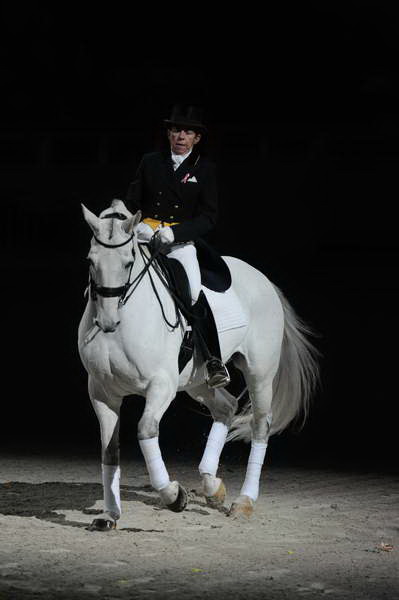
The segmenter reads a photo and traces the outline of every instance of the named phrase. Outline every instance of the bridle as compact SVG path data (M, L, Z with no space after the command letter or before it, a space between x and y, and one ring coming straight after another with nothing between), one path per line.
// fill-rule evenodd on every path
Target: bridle
M145 275L148 272L150 278L151 284L161 308L162 313L166 323L174 330L181 324L181 319L177 307L178 299L171 291L167 281L165 281L164 276L156 266L155 260L160 252L162 246L155 247L149 259L140 244L139 249L145 265L133 281L129 281L135 260L135 251L132 245L132 252L133 260L130 266L128 277L126 282L123 286L115 287L99 286L94 280L89 271L89 282L87 290L89 290L91 300L96 301L98 296L108 298L119 297L118 304L119 308L126 304ZM158 293L149 270L151 266L155 267L156 272L161 281L175 301L176 313L176 321L174 324L169 322L166 316ZM133 240L134 236L134 231L129 238L118 244L109 244L104 242L94 235L96 242L104 247L113 249L125 246ZM128 218L123 213L110 213L100 218L117 218L121 220Z
M89 272L89 283L88 288L90 292L90 297L93 301L97 301L97 295L106 298L119 297L119 306L124 305L127 293L134 282L130 282L130 277L134 262L135 254L134 248L132 245L132 250L133 260L131 264L127 281L123 286L115 287L99 286L92 277L91 272ZM134 237L134 231L126 240L118 244L109 244L102 241L95 234L94 237L95 241L104 247L113 249L122 247L130 243ZM115 213L115 212L106 215L100 218L117 218L124 221L127 217L121 213Z

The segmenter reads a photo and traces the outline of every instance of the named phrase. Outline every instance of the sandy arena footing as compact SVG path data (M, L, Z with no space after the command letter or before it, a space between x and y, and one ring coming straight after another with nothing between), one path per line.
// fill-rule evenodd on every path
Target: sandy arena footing
M191 460L168 464L171 477L179 480L189 492L189 505L183 513L175 514L163 508L149 484L143 461L122 461L122 517L115 532L90 532L85 529L102 505L101 474L99 460L91 455L48 457L41 455L28 456L7 455L0 460L0 599L69 599L171 598L288 599L329 597L370 600L399 598L399 476L375 472L326 470L306 468L269 467L264 470L255 514L250 521L233 520L227 516L227 508L238 494L246 465L222 464L219 471L227 486L226 509L208 507L199 492L197 465Z

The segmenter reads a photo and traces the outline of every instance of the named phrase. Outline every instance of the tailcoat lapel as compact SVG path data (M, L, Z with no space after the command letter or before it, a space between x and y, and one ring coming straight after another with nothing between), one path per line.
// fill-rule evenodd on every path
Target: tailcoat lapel
M190 174L190 177L198 167L200 158L199 152L194 148L190 154L179 166L174 173L175 176L179 182L183 179L185 175Z
M179 198L180 200L182 199L181 192L182 192L181 187L181 181L188 173L191 177L198 168L200 160L200 153L195 149L193 149L189 156L180 164L178 168L174 172L171 155L169 150L163 152L163 160L166 179L169 187Z
M181 199L180 192L178 186L178 180L175 176L171 155L169 150L167 150L162 153L163 157L163 161L164 173L167 184L170 189Z

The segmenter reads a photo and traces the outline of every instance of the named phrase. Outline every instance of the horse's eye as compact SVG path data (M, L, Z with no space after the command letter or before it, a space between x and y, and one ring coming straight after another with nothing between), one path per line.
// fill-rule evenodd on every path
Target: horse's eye
M125 269L130 269L133 263L133 261L128 262L125 266Z
M94 266L93 260L89 257L86 257L86 259L88 262L90 266Z

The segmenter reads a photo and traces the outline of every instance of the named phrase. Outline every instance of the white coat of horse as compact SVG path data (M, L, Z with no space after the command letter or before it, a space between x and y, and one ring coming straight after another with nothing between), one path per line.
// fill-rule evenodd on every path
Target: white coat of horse
M250 399L244 411L236 416L237 400L224 389L210 390L205 382L204 366L192 358L179 375L178 356L186 325L184 319L181 326L173 329L165 321L160 304L168 321L173 322L176 318L175 305L168 291L148 262L150 255L146 247L139 248L135 228L141 217L139 213L132 215L121 200L114 200L109 208L98 217L83 206L84 217L93 233L89 254L91 291L79 328L78 345L81 359L88 373L89 396L100 424L102 451L102 472L104 495L104 513L92 522L91 529L113 529L121 514L120 488L119 443L118 435L121 403L126 395L140 395L145 397L145 407L138 425L138 437L153 488L157 490L164 504L176 512L184 509L188 496L178 481L170 481L158 442L158 429L161 419L177 392L183 390L208 408L214 420L199 468L204 494L210 504L223 504L226 492L223 481L217 477L219 458L226 440L235 439L252 440L245 479L239 495L230 508L230 515L251 515L259 493L259 482L269 437L285 428L300 415L306 417L309 401L318 378L317 352L307 338L308 329L297 317L279 290L259 271L237 258L223 257L231 270L233 288L249 317L248 325L222 332L219 339L224 362L231 359L244 376Z

